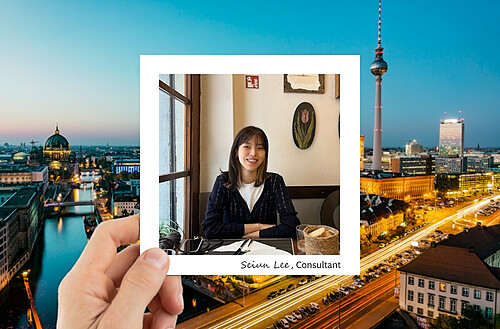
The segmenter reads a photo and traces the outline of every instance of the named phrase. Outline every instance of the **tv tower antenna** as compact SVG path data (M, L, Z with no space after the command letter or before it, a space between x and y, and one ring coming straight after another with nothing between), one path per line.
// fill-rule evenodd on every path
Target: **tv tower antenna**
M382 151L381 140L382 136L381 117L381 92L382 76L387 72L388 66L383 57L383 49L381 46L381 0L379 0L378 19L378 32L377 47L375 50L375 58L370 67L370 71L375 77L376 84L375 107L374 127L373 150L373 170L378 171L382 170L381 159Z

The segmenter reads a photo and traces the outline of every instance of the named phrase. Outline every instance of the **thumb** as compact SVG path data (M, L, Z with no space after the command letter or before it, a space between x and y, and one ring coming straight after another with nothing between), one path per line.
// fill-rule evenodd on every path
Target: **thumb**
M136 261L127 272L123 278L117 294L106 311L102 319L101 324L106 328L142 328L144 313L147 306L158 292L166 276L169 265L169 259L166 253L162 250L158 248L152 248L143 253Z

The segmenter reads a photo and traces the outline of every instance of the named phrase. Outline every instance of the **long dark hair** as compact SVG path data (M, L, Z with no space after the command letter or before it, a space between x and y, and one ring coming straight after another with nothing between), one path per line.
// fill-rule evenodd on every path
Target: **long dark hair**
M255 135L260 141L265 151L265 162L259 166L257 170L257 175L255 183L255 186L260 186L269 176L267 172L268 155L269 145L267 137L263 130L254 126L247 126L239 131L234 140L231 149L229 159L229 165L227 175L227 180L224 185L227 187L234 187L238 188L241 184L241 165L237 157L237 152L240 146L241 145L247 142Z

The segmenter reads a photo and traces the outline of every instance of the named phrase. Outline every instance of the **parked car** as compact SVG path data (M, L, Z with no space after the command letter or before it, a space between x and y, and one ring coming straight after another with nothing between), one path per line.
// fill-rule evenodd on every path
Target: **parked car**
M288 291L290 291L296 288L296 285L292 284L289 284L286 289Z
M288 329L290 326L287 320L285 319L281 319L280 322L282 324L284 329Z
M311 314L315 313L316 309L313 308L309 306L306 306L305 309Z
M315 309L318 310L320 309L320 307L317 303L313 302L310 302L310 306Z
M285 318L288 322L295 323L299 321L292 315L287 315L289 314L285 315Z
M300 309L299 307L299 311L302 315L306 316L309 316L311 313L308 312L305 308L301 307Z
M278 292L274 290L272 291L267 295L267 299L271 299L277 296L278 296Z
M302 318L302 313L301 315L300 311L293 311L292 314L296 319L301 320Z
M285 293L286 291L287 293L287 289L283 288L281 289L279 289L278 294L281 295Z
M298 284L300 285L304 285L308 283L308 281L305 277L304 279L300 280Z
M329 304L329 300L328 297L324 297L322 298L322 302L324 305L328 305Z

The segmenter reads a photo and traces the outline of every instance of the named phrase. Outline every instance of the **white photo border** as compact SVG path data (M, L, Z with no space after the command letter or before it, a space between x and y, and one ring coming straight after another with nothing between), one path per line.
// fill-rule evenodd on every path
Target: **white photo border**
M140 236L141 252L153 247L158 247L159 237L159 90L158 83L160 74L283 74L287 73L302 74L318 73L325 74L340 74L341 82L340 177L341 194L340 211L340 255L246 256L242 257L227 255L178 255L170 256L170 267L168 275L302 275L310 274L327 275L353 275L360 274L359 185L360 91L360 55L140 55L140 101L141 207ZM242 260L252 264L267 263L271 268L242 268ZM288 263L290 268L274 268L274 264ZM299 264L307 264L311 268L300 268ZM327 268L324 264L331 264L337 268Z

